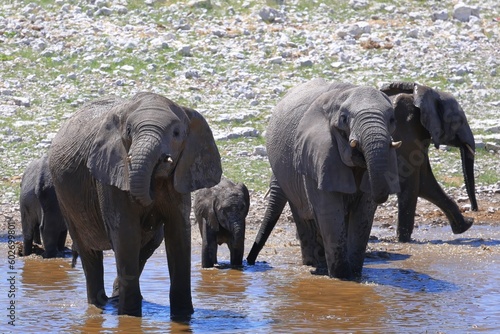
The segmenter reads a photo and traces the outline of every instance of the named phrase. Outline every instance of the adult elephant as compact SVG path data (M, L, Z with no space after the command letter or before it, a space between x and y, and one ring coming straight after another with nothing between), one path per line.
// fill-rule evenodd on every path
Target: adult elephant
M43 243L44 251L41 255L45 258L53 258L59 256L64 256L65 246L67 234L67 228L59 206L55 190L49 170L48 161L48 155L44 154L43 156L30 162L27 166L23 174L20 193L20 205L21 221L23 237L23 255L27 256L31 254L33 250L33 242Z
M255 242L246 261L252 265L288 201L296 224L301 246L303 264L319 267L326 266L329 276L344 279L357 278L361 273L365 252L377 204L386 201L389 194L399 191L395 148L399 144L392 142L391 134L395 128L393 108L387 96L374 88L343 83L329 83L321 79L314 79L290 90L274 109L267 131L267 150L273 174L270 189L269 204Z
M233 266L241 266L243 260L244 252L245 230L246 224L245 220L249 210L250 204L250 199L247 187L242 183L235 183L224 177L219 184L211 188L200 189L195 193L194 202L194 210L196 219L202 238L202 268L212 268L217 262L217 246L223 243L227 243L230 253L230 264Z
M473 224L473 218L464 218L458 206L444 191L436 180L431 168L428 155L428 150L431 143L438 147L443 144L460 148L465 184L472 210L477 212L478 208L475 193L474 168L475 144L474 137L466 118L465 114L457 100L451 94L412 82L396 82L382 86L381 91L388 94L394 105L397 128L393 135L394 139L402 141L402 146L397 150L401 191L398 195L398 216L397 237L400 242L410 242L414 224L414 220L418 196L424 198L437 206L444 212L450 223L453 233L458 234L467 231Z
M211 131L204 118L195 110L181 106L161 95L143 92L135 95L129 100L113 97L103 98L88 104L74 114L62 127L54 139L49 154L49 164L55 187L71 236L77 244L87 283L88 303L102 307L107 301L103 280L103 250L112 249L115 253L119 294L118 314L142 316L142 298L139 285L139 277L147 260L161 243L164 234L170 279L170 301L172 317L184 317L193 313L190 282L191 231L190 218L191 201L190 192L200 188L216 185L220 181L221 173L220 156Z

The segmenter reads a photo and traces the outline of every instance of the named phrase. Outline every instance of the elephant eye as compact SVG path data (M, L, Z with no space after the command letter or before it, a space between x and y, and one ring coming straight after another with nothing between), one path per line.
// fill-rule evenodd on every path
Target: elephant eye
M178 128L177 128L176 127L173 131L173 136L177 138L178 136L179 138L180 132Z
M129 137L130 139L131 135L131 126L132 125L128 124L127 123L126 132L127 137Z

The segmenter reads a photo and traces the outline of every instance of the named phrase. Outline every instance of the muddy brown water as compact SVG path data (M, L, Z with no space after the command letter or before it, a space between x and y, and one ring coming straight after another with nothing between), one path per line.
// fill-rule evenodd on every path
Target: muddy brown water
M488 333L500 331L500 227L488 226L475 226L463 235L455 236L451 234L449 226L439 227L421 226L414 234L416 241L409 244L401 244L391 241L395 231L374 227L361 282L340 281L310 274L311 268L299 264L300 252L292 224L278 226L254 266L246 266L239 270L227 267L228 252L224 246L219 248L220 267L210 269L200 269L200 243L197 230L193 229L192 292L195 311L190 323L175 323L169 317L169 279L164 248L160 247L148 262L141 278L141 289L144 297L142 318L118 316L116 307L110 304L102 311L86 303L85 279L80 263L73 270L70 258L45 260L33 257L15 259L14 275L10 275L5 259L7 246L4 239L0 244L3 261L0 275L2 289L0 296L2 314L0 332L127 332L263 333L320 332L339 333L343 332L398 333ZM113 252L105 252L105 281L109 294L115 274ZM15 300L15 327L8 325L9 305L10 300ZM15 297L9 298L9 276L15 276ZM253 240L256 227L247 236L247 252Z

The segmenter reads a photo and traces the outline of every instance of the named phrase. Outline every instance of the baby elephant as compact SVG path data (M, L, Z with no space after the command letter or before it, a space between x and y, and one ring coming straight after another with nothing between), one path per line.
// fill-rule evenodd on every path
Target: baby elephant
M33 241L40 243L40 234L44 249L43 258L50 258L63 256L67 233L67 228L61 212L48 166L48 155L44 156L31 162L26 168L24 172L21 184L20 201L21 221L24 240L23 256L32 254L33 245Z
M196 192L194 200L194 208L196 220L199 226L202 239L202 268L212 268L217 262L217 246L227 242L230 252L230 264L233 266L241 266L244 252L245 226L245 219L248 213L250 203L248 189L243 183L236 184L227 179L223 178L219 184L211 188L201 189Z

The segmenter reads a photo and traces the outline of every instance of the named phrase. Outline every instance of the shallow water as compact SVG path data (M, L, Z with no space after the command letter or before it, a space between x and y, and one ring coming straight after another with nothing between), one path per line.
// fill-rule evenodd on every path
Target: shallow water
M263 261L254 266L246 266L240 270L230 269L223 260L220 267L212 269L200 269L200 249L198 240L193 241L192 272L192 290L195 312L190 323L177 323L170 320L168 295L169 281L164 248L160 247L148 262L141 278L141 289L144 297L142 318L117 316L116 306L107 305L103 312L95 307L87 305L84 274L80 263L73 270L70 258L45 260L37 258L17 258L15 265L16 298L8 298L8 269L3 260L0 278L3 284L0 299L4 315L0 324L0 333L12 330L22 332L113 332L120 330L127 332L225 332L229 333L312 332L409 332L413 333L436 332L454 333L493 332L500 330L500 227L476 226L461 236L453 236L447 227L419 228L414 235L417 241L410 244L401 244L389 241L395 231L384 229L374 229L372 234L379 238L370 242L361 282L348 282L312 275L310 267L299 265L300 251L294 238L293 226L280 227L270 239L258 260ZM106 283L109 295L115 272L113 252L107 252L105 257ZM16 327L7 325L9 300L15 300ZM219 247L219 259L228 259L229 255L225 247ZM3 259L6 253L6 242L0 245ZM252 235L247 238L247 251L253 239Z

